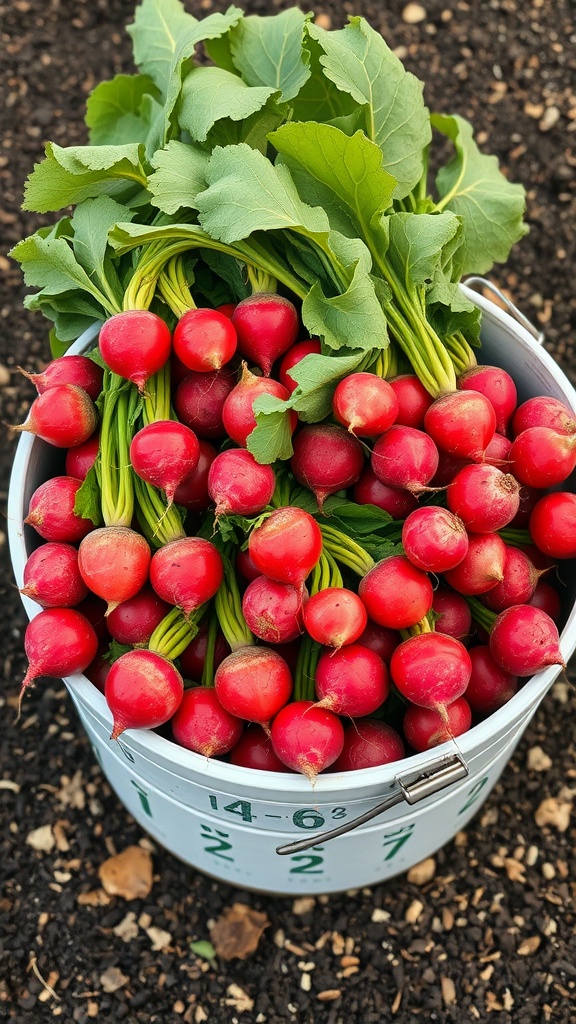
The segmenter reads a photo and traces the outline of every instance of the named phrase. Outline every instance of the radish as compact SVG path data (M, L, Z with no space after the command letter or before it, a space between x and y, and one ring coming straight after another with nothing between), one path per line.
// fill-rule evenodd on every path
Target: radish
M31 553L26 562L23 572L23 586L19 592L45 607L68 607L78 605L88 594L88 589L79 573L78 564L78 551L73 545L62 542L50 542L44 544Z
M148 544L143 536L130 528L109 526L94 530L83 539L79 547L78 560L80 574L88 587L108 604L108 614L119 604L134 596L146 584L151 558L151 552Z
M16 431L33 433L46 442L58 448L70 448L84 443L95 431L98 423L98 416L93 401L83 389L73 384L58 384L39 395L32 403L26 422L10 428Z
M79 480L84 480L92 467L95 463L99 452L100 440L98 432L95 432L85 441L80 445L74 446L67 451L65 461L65 468L66 474Z
M532 595L542 571L537 570L525 552L518 548L507 546L506 550L503 570L504 578L493 588L482 596L482 604L494 611L499 612L512 605L526 603Z
M416 375L412 374L404 374L393 378L389 382L396 395L398 403L398 412L396 418L396 423L418 429L422 428L426 411L434 400Z
M298 312L292 302L274 293L262 293L254 294L240 301L235 307L231 320L237 334L239 350L246 359L258 366L266 377L270 375L272 364L292 346L297 339L299 328Z
M256 426L256 418L252 408L257 397L263 394L269 394L282 400L289 399L289 392L276 380L256 376L243 364L241 379L231 391L224 402L222 409L222 419L226 432L232 440L242 447L247 447L247 439ZM298 419L297 414L291 410L290 415L291 430L295 429Z
M367 647L379 655L384 662L388 663L395 647L401 642L401 636L399 632L380 625L368 619L366 627L358 639L358 643L362 646Z
M390 670L393 681L400 692L408 701L421 707L442 711L465 693L471 673L471 660L468 652L462 643L447 635L431 632L413 636L402 642L393 653L390 664Z
M388 696L390 687L388 670L381 658L370 649L362 647L358 644L348 644L335 651L327 651L321 655L316 669L315 686L318 699L317 707L323 707L339 715L346 715L354 718L367 716L375 712L384 702Z
M43 372L35 374L28 373L19 368L24 375L35 385L38 394L42 394L51 387L62 384L73 384L83 389L94 402L102 389L103 375L103 369L95 362L87 356L72 354L56 358L50 362Z
M332 772L356 771L394 762L403 758L405 754L404 742L398 732L386 723L375 719L356 719L344 730L344 745L340 755L330 768Z
M95 656L98 648L98 639L92 626L80 612L71 608L47 608L34 617L26 627L24 638L24 648L29 663L27 671L22 683L19 700L19 708L25 691L39 676L48 676L60 679L82 671L88 666Z
M518 511L520 500L520 486L514 476L505 473L495 466L484 464L471 464L460 470L448 486L446 494L446 498L449 509L458 516L469 530L477 534L484 533L495 533L510 523Z
M521 484L537 488L548 488L564 482L570 475L576 466L576 434L570 435L561 434L547 427L532 427L517 435L512 444L510 452L511 471Z
M249 554L256 569L265 575L280 582L291 584L300 590L309 574L318 562L322 551L322 536L319 526L311 515L304 510L293 506L285 506L274 511L258 526L250 533L248 545Z
M392 555L377 563L360 581L358 593L366 608L369 618L380 625L397 630L407 628L421 621L432 607L433 591L432 584L428 576L414 565L403 555Z
M360 372L350 374L339 382L334 392L332 406L335 419L352 433L361 437L378 436L386 431L395 422L398 411L398 400L393 389L387 381L373 373Z
M172 336L173 351L183 364L194 372L209 372L217 370L230 361L236 352L237 344L236 332L229 317L215 309L203 308L195 308L187 311L177 323Z
M414 566L427 572L440 573L453 568L462 561L468 550L468 536L464 525L460 518L452 512L439 506L422 506L409 514L404 522L402 530L402 543L406 556Z
M511 441L505 436L497 432L495 432L483 455L481 462L487 464L504 468L509 463L510 459Z
M325 499L330 495L347 488L357 481L364 466L364 456L362 447L359 441L340 426L331 424L314 424L305 426L296 434L293 444L294 453L290 461L291 469L298 482L312 491L316 498L319 510L322 511Z
M372 452L371 463L375 475L383 483L389 486L403 488L415 494L422 493L438 469L439 453L434 441L424 432L415 428L396 424L377 439Z
M424 419L424 428L440 449L458 457L474 459L482 457L496 430L497 417L494 408L488 398L479 392L466 390L447 393L436 399L427 410Z
M249 582L256 579L262 575L262 572L257 568L253 562L248 549L244 550L240 549L237 554L236 559L236 567L238 571L244 579Z
M358 504L372 504L384 510L395 519L403 519L418 506L417 497L409 491L402 488L391 487L381 482L374 473L370 465L366 465L352 490L352 499Z
M363 602L357 594L347 588L337 587L328 587L311 596L304 607L303 614L305 628L312 638L323 645L338 649L355 642L367 626L368 618Z
M234 373L226 366L219 370L211 373L188 373L177 386L174 396L174 404L179 420L194 431L199 437L210 440L224 437L226 433L222 418L222 412L225 401L236 385Z
M472 723L472 712L469 704L464 697L459 697L441 712L435 709L410 705L404 714L403 725L404 735L410 747L417 752L423 752L464 733L469 729Z
M94 659L90 663L82 672L104 696L105 688L105 683L111 667L110 662L107 660L108 644L99 648Z
M171 334L165 322L150 310L135 310L122 311L106 320L100 330L99 341L100 353L110 370L114 373L129 380L136 385L139 391L143 392L146 381L163 367L169 358L171 350Z
M431 486L435 489L445 489L452 481L461 469L470 464L470 460L459 458L440 450L437 469L431 481Z
M210 497L216 504L216 517L223 515L236 515L251 516L263 511L270 502L275 489L276 482L275 473L269 465L260 465L250 452L243 448L228 449L217 455L210 467L208 478L208 490Z
M226 302L228 303L223 303L217 306L216 309L218 312L229 318L231 318L236 307L237 303L233 302Z
M257 637L270 644L282 644L298 637L303 631L303 623L302 614L307 595L289 584L280 583L260 574L256 579L249 583L242 598L242 611L249 629Z
M77 492L82 485L82 481L68 476L56 476L47 480L34 491L30 499L28 513L23 522L33 527L40 536L47 541L76 543L82 540L95 527L91 520L78 515L74 511Z
M181 703L184 691L182 678L172 662L155 652L143 648L124 653L112 665L105 682L105 698L113 717L113 727L110 739L116 739L127 728L143 728L154 729L168 721L174 714Z
M230 752L229 762L240 767L266 771L281 772L290 771L275 754L269 737L261 726L254 724L248 724L242 735Z
M545 554L553 558L563 559L576 557L576 495L570 492L560 491L542 496L532 510L529 521L529 532L538 548Z
M186 537L169 542L153 554L150 564L150 581L155 592L164 600L181 608L187 617L216 593L223 579L223 563L218 549L209 541L199 537Z
M215 691L224 708L239 718L257 723L268 729L268 723L289 700L292 693L292 677L286 661L273 649L251 646L239 649L233 652L219 665L214 678Z
M562 608L560 596L555 588L545 581L539 580L531 597L526 603L545 611L555 623L559 622Z
M278 379L291 395L298 385L295 379L290 373L307 354L321 354L321 344L318 338L311 338L296 342L283 356L278 369Z
M146 585L132 597L118 604L107 616L107 627L110 634L118 643L133 646L147 644L153 632L170 610L170 605L160 599L148 584Z
M488 645L478 645L469 651L472 664L472 671L469 683L465 693L465 697L474 713L483 716L491 714L510 700L518 690L518 678L502 669L493 658Z
M483 594L497 585L504 577L504 568L506 552L506 546L503 540L496 534L468 534L468 552L462 561L455 567L444 574L445 581L459 593L469 596Z
M198 463L200 451L198 438L190 428L176 421L170 420L157 420L142 427L134 436L130 444L130 460L134 470L140 478L153 486L164 490L169 506L173 503L175 489L194 471Z
M192 512L201 513L207 510L210 504L210 496L208 492L208 479L210 467L217 455L217 451L208 441L199 440L199 457L195 470L177 486L174 495L174 502Z
M434 593L432 609L436 616L435 621L435 631L454 637L464 643L470 638L472 631L472 615L468 604L464 597L456 592L444 586L438 586Z
M513 379L506 371L499 367L488 365L478 365L462 373L457 379L457 389L462 390L471 390L483 394L490 402L496 412L496 430L500 433L505 435L517 405L517 390Z
M534 427L547 427L559 433L568 435L576 433L576 414L560 400L547 395L530 398L518 407L514 414L512 422L512 430L514 438L527 429Z
M531 513L536 504L542 496L541 489L520 485L519 490L519 507L517 513L507 526L513 529L522 529L528 527Z
M340 719L330 711L316 705L312 701L302 700L288 704L276 715L271 727L271 741L274 752L286 766L305 775L313 785L318 774L334 763L341 754L344 743L344 730Z
M552 619L542 609L526 604L522 604L509 607L500 613L495 620L491 629L489 640L490 652L499 666L511 674L523 677L531 675L550 665L561 665L565 670L565 664L560 650L558 629Z
M208 646L208 623L202 622L195 637L191 641L179 657L180 670L185 678L198 682L202 679ZM214 671L230 652L230 648L220 629L217 630L214 644L213 657L213 665Z
M171 721L171 726L174 739L181 746L207 757L221 756L231 750L241 738L244 726L242 721L225 710L220 703L214 689L206 687L195 687L185 691L182 700Z

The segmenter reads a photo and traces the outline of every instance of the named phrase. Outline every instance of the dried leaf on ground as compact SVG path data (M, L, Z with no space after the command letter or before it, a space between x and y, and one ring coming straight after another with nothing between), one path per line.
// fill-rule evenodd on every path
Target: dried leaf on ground
M264 913L253 910L250 906L240 903L236 903L226 909L216 921L212 927L210 936L217 955L226 960L230 960L235 958L244 959L256 950L263 932L270 922Z
M26 838L26 843L36 850L42 852L49 853L55 847L55 838L52 830L52 826L48 824L40 827L30 832Z
M150 893L152 886L152 860L149 852L138 846L129 846L120 853L109 858L100 865L98 873L104 889L110 895L118 895L127 900L145 897Z

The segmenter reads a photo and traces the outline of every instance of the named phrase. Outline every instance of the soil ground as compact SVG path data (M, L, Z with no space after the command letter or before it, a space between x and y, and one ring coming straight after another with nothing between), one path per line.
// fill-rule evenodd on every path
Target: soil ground
M490 1021L494 1024L568 1024L576 1018L576 829L570 813L576 786L576 701L571 687L557 682L538 711L495 790L467 828L437 854L429 870L351 893L297 901L242 891L206 878L151 842L118 801L101 774L62 683L48 679L25 701L21 721L15 725L15 702L25 665L22 643L25 619L13 581L2 531L2 731L0 751L0 1019L30 1024L55 1018L82 1024L94 1018L135 1022L242 1024L369 1024L386 1021ZM482 148L497 155L511 178L527 186L530 233L493 277L545 333L545 344L569 376L576 380L576 150L576 23L571 0L424 1L416 6L392 0L384 5L360 0L355 4L319 3L324 25L341 26L348 12L365 15L425 83L429 106L471 118ZM46 324L22 308L23 288L18 268L4 255L12 244L38 227L43 218L19 211L24 180L48 139L69 146L87 141L83 118L86 95L98 81L131 68L129 40L123 26L133 18L133 0L6 0L0 6L2 99L0 309L0 419L14 424L23 420L33 392L16 367L37 371L48 358ZM243 960L206 960L190 949L190 943L210 939L212 923L235 902L264 914L268 923L256 950ZM154 878L150 896L130 900L102 897L97 868L111 855L137 843L152 850ZM1 499L5 501L15 442L4 432L1 447ZM287 4L246 3L248 13L271 13ZM187 9L200 16L220 5L187 1Z

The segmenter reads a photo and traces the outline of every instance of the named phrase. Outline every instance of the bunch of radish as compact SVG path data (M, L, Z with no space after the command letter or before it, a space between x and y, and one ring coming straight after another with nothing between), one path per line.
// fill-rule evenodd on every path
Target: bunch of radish
M518 403L514 380L500 368L480 365L458 377L458 389L433 400L411 369L388 380L369 370L349 374L334 387L331 414L320 422L304 422L290 412L293 455L284 463L259 464L247 447L256 423L254 401L263 394L287 400L296 386L293 368L321 350L317 339L302 337L298 310L287 297L259 292L233 306L185 311L173 329L148 309L120 312L103 324L97 352L58 358L33 379L39 393L23 426L62 451L62 471L35 489L26 519L39 540L26 563L22 593L42 607L26 629L25 648L29 664L21 693L39 677L84 673L103 691L113 717L113 738L128 728L163 728L163 733L193 751L254 769L303 772L312 782L319 772L356 770L393 761L458 736L513 697L524 680L547 665L563 665L558 632L562 613L556 574L558 561L576 557L576 497L567 482L576 465L576 424L572 410L546 395ZM387 512L398 542L388 556L375 562L359 537L348 537L330 521L330 496ZM99 495L99 517L88 515L87 481Z

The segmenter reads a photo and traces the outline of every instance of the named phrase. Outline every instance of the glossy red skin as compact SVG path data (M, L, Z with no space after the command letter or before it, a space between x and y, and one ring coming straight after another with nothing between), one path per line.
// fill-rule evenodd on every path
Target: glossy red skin
M413 626L423 618L432 607L433 589L431 581L427 574L416 568L404 555L393 555L381 561L363 577L359 585L358 592L366 608L369 618L381 625L397 630Z
M395 519L403 519L418 507L417 497L409 491L402 488L391 487L381 482L374 473L370 465L366 465L353 488L352 497L357 504L372 504L384 510Z
M105 322L100 330L99 340L100 352L107 365L112 371L136 384L139 390L143 391L146 380L162 368L169 358L171 350L171 333L165 322L155 314L148 310L129 310L114 315Z
M279 366L277 375L280 382L287 390L291 394L298 385L296 381L289 373L307 354L321 354L321 342L316 338L302 340L297 342L289 348L282 358Z
M295 436L293 444L293 455L290 461L291 469L298 482L312 491L317 498L319 509L322 509L326 497L352 485L358 480L364 466L364 451L360 442L341 426L330 424L313 424L302 427Z
M229 448L217 455L210 467L208 478L208 491L211 499L216 505L216 516L234 514L250 516L263 511L270 502L276 486L275 474L271 466L258 463L250 452L243 448Z
M512 444L510 452L510 470L521 484L543 489L563 483L570 476L576 465L576 435L560 434L547 427L531 427L516 436Z
M269 644L283 644L298 638L303 631L303 609L307 596L291 585L278 582L260 574L256 579L249 583L242 598L242 611L248 627L255 636Z
M197 634L179 657L180 668L184 678L200 683L203 673L208 641L208 627L207 623L201 623ZM213 659L214 671L218 666L230 652L230 648L220 629L216 635L214 647Z
M502 434L495 432L483 455L481 460L483 463L493 465L506 471L512 442L507 437Z
M280 760L274 752L269 738L261 726L254 724L250 724L245 729L242 735L230 752L229 761L235 765L256 770L288 773L290 771Z
M434 400L417 377L411 374L404 374L391 379L389 383L395 392L398 403L398 412L396 418L396 423L418 429L422 429L426 411Z
M33 551L27 559L23 572L23 587L20 592L44 607L72 607L78 605L88 594L88 590L78 570L78 551L73 545L62 542L48 542Z
M217 451L207 440L199 440L199 457L195 470L180 483L174 493L174 502L192 512L200 513L207 510L211 502L210 496L208 492L208 478L210 467L217 455Z
M501 470L496 466L485 464L472 464L461 469L447 488L446 497L448 508L463 521L467 529L475 533L491 533L499 531L509 524L518 511L520 502L520 486L514 476Z
M179 745L207 757L220 756L231 750L239 740L245 726L241 720L230 714L223 708L213 688L203 687L196 687L185 691L181 702L171 721L173 737Z
M437 470L439 461L439 452L432 438L425 432L411 427L394 424L391 428L378 438L374 445L371 458L372 469L377 478L387 486L404 488L414 493L418 493L429 484Z
M108 651L108 643L99 648L94 658L90 663L83 671L83 673L103 695L105 691L105 682L111 667L109 662L105 656Z
M256 293L238 302L232 316L231 321L237 333L239 351L248 361L258 366L266 377L270 375L273 363L291 347L298 337L299 327L298 313L294 305L287 299L272 293Z
M499 367L488 365L479 365L466 371L457 378L457 386L458 390L473 390L484 395L491 402L496 414L496 430L503 435L507 433L511 418L517 407L517 392L515 384L512 378L506 371Z
M180 319L173 332L172 341L173 350L178 359L191 370L198 372L209 372L217 370L230 361L236 352L237 344L236 332L229 317L218 310L206 308L189 309Z
M380 657L371 650L353 642L335 651L329 650L321 654L316 671L315 683L317 697L322 706L339 715L345 715L353 718L362 717L372 714L383 704L389 694L390 684L388 669Z
M413 511L405 520L402 529L402 543L406 556L418 568L426 572L441 573L458 565L464 558L468 550L468 536L464 525L460 519L450 511L439 506L423 506Z
M132 645L145 644L161 621L171 611L171 606L159 598L149 585L145 585L137 594L118 605L107 615L107 628L113 638L122 644Z
M514 437L531 427L547 427L563 434L572 434L576 432L576 414L567 406L559 400L550 396L538 396L529 399L520 405L514 414L512 421L512 432Z
M506 551L506 546L498 534L490 534L469 534L469 542L468 551L464 559L453 569L444 574L445 581L459 593L468 596L472 596L485 593L496 586L498 582L504 578L504 567Z
M252 646L241 648L231 653L219 666L215 674L214 685L219 700L229 713L248 721L264 725L270 721L290 699L292 692L292 676L287 664L280 654L270 648Z
M550 557L563 559L576 557L576 495L570 492L562 491L545 495L537 502L532 511L529 521L529 531L537 547L546 555Z
M338 383L334 392L332 403L333 413L338 422L359 437L376 437L385 432L396 420L398 412L398 400L392 387L386 380L372 373L360 372L350 374Z
M464 597L446 587L438 586L434 592L432 610L439 616L435 621L435 630L453 637L464 643L472 636L472 617L470 609Z
M527 603L546 612L557 625L560 620L562 605L560 596L553 586L543 580L539 580L532 596Z
M218 312L229 318L231 318L236 307L237 303L233 302L228 302L230 303L225 303L218 306L216 308Z
M250 533L248 545L249 554L256 569L273 579L300 587L319 560L322 550L322 536L319 526L311 515L298 507L286 506L275 511L258 527Z
M134 436L130 444L130 458L134 471L145 481L155 487L163 489L170 503L173 499L176 488L197 468L200 452L199 441L194 431L185 425L175 420L156 420L142 427Z
M210 541L197 537L187 537L169 542L155 552L150 563L150 582L157 594L164 600L181 608L187 616L215 594L223 580L223 564L219 551Z
M552 619L542 609L526 604L510 606L499 614L493 624L489 638L489 645L491 653L498 665L506 671L522 677L530 676L543 668L554 664L565 665L559 647L558 629Z
M105 682L105 697L114 719L112 739L116 739L126 728L156 728L170 720L180 705L183 695L183 679L172 662L153 651L140 648L124 653L112 665Z
M94 464L99 451L99 446L100 440L98 432L95 432L84 442L80 445L70 448L67 452L65 462L65 468L66 474L80 480L84 480Z
M34 433L43 440L57 448L71 448L84 443L96 430L98 423L98 416L93 401L83 389L73 384L57 384L42 393L31 404L28 421L16 429Z
M102 389L103 369L93 360L86 356L71 354L53 359L42 373L25 375L34 383L39 395L57 384L74 384L82 388L94 402Z
M48 479L33 492L30 500L28 514L23 522L32 526L41 537L48 541L61 541L71 543L78 543L90 532L94 530L93 521L74 514L74 507L77 493L82 484L82 480L67 476L57 476Z
M511 699L518 690L519 682L517 677L505 671L495 662L488 645L477 645L469 651L472 664L472 671L469 683L465 693L465 697L474 713L484 716L497 710Z
M449 392L435 400L425 413L424 428L440 449L461 458L474 459L482 456L493 437L496 429L497 417L491 402L484 395L472 390Z
M408 701L421 707L436 709L446 707L464 694L471 674L471 661L467 649L457 640L444 634L434 633L422 633L403 641L393 653L390 664L390 670L393 681L400 692Z
M39 613L27 624L24 636L24 649L29 662L28 670L22 684L22 691L37 678L44 675L60 679L84 670L97 654L98 641L95 631L84 615L72 608L46 608Z
M249 553L248 548L244 550L239 550L236 557L236 567L245 580L251 582L263 574L254 564Z
M225 430L229 437L242 447L247 447L247 438L256 425L256 419L253 410L253 404L257 397L263 394L269 394L285 401L289 396L287 390L276 380L254 375L244 366L241 379L234 387L225 399L222 409L222 420ZM297 414L291 410L290 417L291 430L294 430L298 421Z
M80 543L78 562L81 575L88 587L111 606L127 600L135 595L146 583L151 560L150 546L142 535L127 527L102 527L92 531Z
M524 551L518 548L507 546L504 564L504 578L493 588L482 596L482 602L493 611L499 612L512 605L526 603L531 598L539 578L539 572Z
M309 598L303 610L304 624L307 631L313 639L324 645L337 648L356 642L367 625L368 619L366 610L361 600L355 592L343 587L327 587Z
M405 746L402 738L398 732L386 723L375 719L357 719L345 728L343 749L339 757L330 768L333 773L360 770L394 762L403 758L405 754Z
M317 706L311 701L300 700L289 703L276 715L271 727L271 740L274 751L281 761L290 768L300 772L313 781L319 773L333 764L340 755L344 744L344 730L340 719L330 711Z
M469 729L472 723L472 712L469 704L464 697L460 697L447 707L441 713L437 710L420 707L413 705L408 707L404 715L403 724L404 735L411 748L417 752L423 752L463 734Z
M398 631L379 625L369 619L366 627L358 639L359 644L372 650L376 653L388 664L391 656L394 650L402 640L401 635Z

